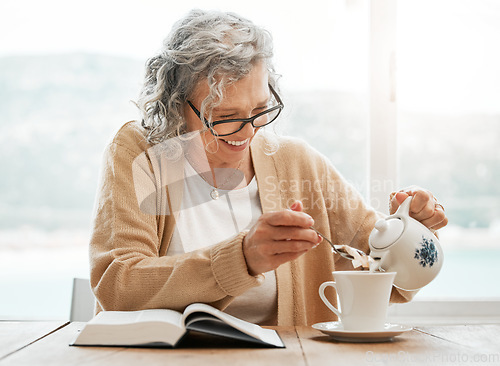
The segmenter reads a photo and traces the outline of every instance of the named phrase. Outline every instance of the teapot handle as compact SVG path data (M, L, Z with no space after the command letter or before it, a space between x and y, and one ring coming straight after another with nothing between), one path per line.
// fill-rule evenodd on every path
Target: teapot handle
M412 196L409 196L402 202L395 213L396 216L396 214L400 215L409 216L410 210L410 205L412 200Z

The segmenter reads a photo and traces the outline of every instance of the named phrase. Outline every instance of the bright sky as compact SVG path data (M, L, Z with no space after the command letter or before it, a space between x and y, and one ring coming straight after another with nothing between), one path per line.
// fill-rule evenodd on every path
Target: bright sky
M175 21L192 8L214 8L238 12L270 30L275 40L276 64L284 85L296 89L331 89L364 92L367 86L368 44L367 0L313 0L301 2L258 0L239 2L232 0L187 0L183 1L153 0L88 0L84 1L50 0L5 0L0 3L0 55L57 53L68 52L94 52L129 56L145 60L156 52ZM399 0L398 5L400 24L398 30L398 100L400 108L449 113L464 113L473 112L500 113L500 0Z
M399 107L414 109L423 107L428 110L446 113L500 113L500 0L419 0L397 2L400 8L398 34L398 79Z
M270 30L275 40L276 66L283 77L283 83L309 89L323 88L331 89L334 84L336 89L357 90L365 88L366 77L366 49L359 41L354 48L348 42L354 40L366 41L366 23L354 12L346 13L343 0L313 0L309 9L302 3L291 3L283 1L256 0L239 2L231 0L189 0L185 1L149 0L98 0L76 1L54 0L10 0L0 3L0 13L7 15L4 22L0 22L0 56L8 54L84 51L125 55L146 60L156 52L174 23L192 8L217 9L237 12ZM337 57L332 42L349 48L349 57ZM310 74L310 67L316 69L316 74ZM349 39L343 35L344 30L348 32ZM318 69L324 71L318 76Z

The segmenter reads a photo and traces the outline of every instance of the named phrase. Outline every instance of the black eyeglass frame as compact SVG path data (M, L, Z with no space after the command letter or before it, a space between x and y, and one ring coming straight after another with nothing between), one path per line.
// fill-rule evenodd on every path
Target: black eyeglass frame
M282 100L272 86L268 84L271 92L275 98L278 104L275 106L246 119L230 119L214 121L211 125L205 118L202 118L201 114L195 106L188 100L187 102L193 111L198 117L213 134L217 136L228 136L238 132L239 131L244 128L245 125L249 123L255 128L259 128L268 125L276 120L280 114L284 107ZM214 126L226 123L233 123L236 122L241 122L240 127L235 131L231 133L225 134L217 134L213 129ZM273 112L279 108L278 114L270 121L263 125L259 126L255 126L254 123L255 120L263 115Z

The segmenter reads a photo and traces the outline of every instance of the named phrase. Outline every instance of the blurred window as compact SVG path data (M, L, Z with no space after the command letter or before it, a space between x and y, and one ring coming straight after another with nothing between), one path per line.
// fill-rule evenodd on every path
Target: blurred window
M0 13L8 15L0 25L1 44L0 57L0 168L0 292L4 301L0 302L0 319L68 319L73 277L88 277L88 246L92 211L103 149L116 130L126 121L138 118L137 110L130 101L137 97L142 81L144 64L160 47L172 24L194 6L154 0L121 2L92 0L77 4L56 0L22 0L0 3ZM417 184L434 191L446 208L451 224L441 234L446 253L446 263L441 275L418 296L475 297L500 296L500 289L488 287L480 278L499 277L500 193L496 179L499 174L500 94L500 52L495 39L500 32L500 7L496 1L405 1L398 1L398 69L397 86L400 185ZM370 4L368 0L317 0L306 6L302 3L288 3L286 15L279 2L259 1L239 3L227 0L214 0L199 7L235 11L270 30L275 42L275 65L281 77L281 95L286 106L278 123L270 126L278 132L303 138L328 157L343 175L368 199L369 130L378 126L370 126L369 94Z
M431 189L445 207L450 221L448 227L440 232L445 252L445 262L441 273L430 285L421 291L419 297L471 298L500 297L500 287L489 285L491 279L500 278L500 188L498 183L500 176L500 50L498 46L500 33L500 2L487 0L473 1L465 0L413 1L398 1L398 109L400 180L402 187L414 184Z

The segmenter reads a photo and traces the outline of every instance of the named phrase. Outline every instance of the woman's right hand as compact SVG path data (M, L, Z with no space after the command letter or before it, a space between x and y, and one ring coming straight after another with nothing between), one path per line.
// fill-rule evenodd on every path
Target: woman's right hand
M289 210L278 211L266 213L261 216L246 236L243 242L243 250L247 265L249 274L254 276L277 268L282 264L297 258L318 245L323 240L320 236L310 228L314 223L312 217L302 211L302 203L296 200Z

